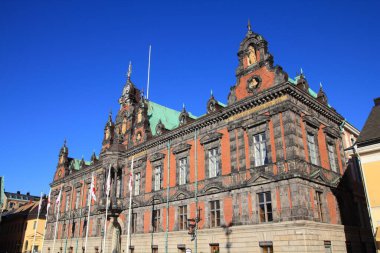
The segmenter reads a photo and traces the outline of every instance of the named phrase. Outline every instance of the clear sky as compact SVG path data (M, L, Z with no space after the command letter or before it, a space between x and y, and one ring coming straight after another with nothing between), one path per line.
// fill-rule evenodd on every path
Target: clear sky
M180 110L184 102L189 111L197 115L205 113L211 88L219 101L226 102L229 89L235 82L235 70L237 66L237 49L246 32L247 18L251 19L252 29L266 38L276 64L280 65L293 78L302 66L311 87L317 90L321 81L329 99L329 103L360 130L372 106L374 97L380 96L378 79L380 27L379 17L380 1L207 1L87 1L65 0L58 1L0 0L0 106L1 118L0 175L5 176L6 191L29 191L37 196L41 191L47 192L57 165L59 149L67 137L70 157L90 159L93 150L99 153L108 112L112 109L115 115L119 107L118 100L125 82L125 74L130 60L133 66L132 80L137 86L146 90L148 47L152 43L151 79L150 100Z

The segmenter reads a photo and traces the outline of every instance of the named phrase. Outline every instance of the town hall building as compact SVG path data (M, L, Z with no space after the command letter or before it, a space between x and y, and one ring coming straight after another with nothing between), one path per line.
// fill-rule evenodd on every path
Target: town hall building
M133 82L130 73L119 100L120 108L115 119L110 114L104 128L102 149L99 155L93 154L90 161L70 157L66 142L61 149L52 184L51 206L48 215L43 253L81 253L85 251L86 232L88 228L87 253L201 252L205 253L232 252L373 252L373 243L360 176L355 168L351 167L344 150L347 146L347 135L356 138L359 132L351 125L329 104L327 96L321 86L318 92L313 91L302 73L293 79L279 66L274 64L274 59L268 50L268 43L262 36L252 31L248 24L248 31L239 46L235 85L228 90L228 104L222 104L212 94L205 105L207 113L199 117L194 116L184 108L180 111L173 110L145 98ZM106 244L103 243L106 206L106 183L110 167L111 185L108 211ZM91 209L87 207L92 172L95 178L96 201L92 200ZM128 187L133 157L132 206L130 218L128 207L130 192ZM62 192L58 217L55 204L61 188ZM130 246L127 250L128 219L130 222ZM53 247L55 230L57 239Z

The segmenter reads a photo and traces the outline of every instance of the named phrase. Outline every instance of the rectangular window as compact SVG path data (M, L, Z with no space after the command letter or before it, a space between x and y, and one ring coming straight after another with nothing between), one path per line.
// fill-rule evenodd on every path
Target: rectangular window
M100 219L99 217L97 220L96 234L97 236L101 236L102 221L101 217Z
M307 134L307 138L309 153L310 162L315 165L318 165L317 158L316 146L315 141L315 136L312 134L308 132Z
M210 204L210 227L216 227L220 226L220 204L219 200L215 200L217 201L211 201Z
M317 191L316 194L317 207L318 217L321 222L323 222L323 216L322 199L322 192Z
M258 193L259 213L259 221L262 222L269 222L273 221L272 209L271 196L271 192L260 192L262 193Z
M267 157L266 138L265 133L260 133L253 136L254 148L254 154L255 166L260 166L264 165L268 163Z
M153 210L153 232L157 232L159 231L160 221L160 210Z
M182 230L186 230L187 228L187 206L185 205L183 206L179 206L179 229Z
M81 198L80 194L80 190L78 190L77 189L76 194L75 209L79 209L80 207L80 196Z
M218 155L218 150L217 148L213 148L208 151L208 159L209 165L208 163L209 169L209 178L215 177L219 175Z
M135 175L134 194L136 196L140 194L140 189L141 175L140 173L136 173Z
M162 185L162 179L161 175L162 171L162 167L161 166L157 166L154 170L154 190L157 191L161 189Z
M261 252L264 253L273 253L274 251L273 250L273 246L261 246Z
M324 241L324 243L325 253L332 253L331 242L332 241Z
M130 218L132 218L131 223L132 223L131 228L131 233L136 233L137 229L137 213L132 213L132 217Z
M332 144L328 144L328 154L330 165L331 170L335 172L337 172L337 168L335 158L334 146Z
M67 192L66 196L65 207L65 211L68 212L70 207L70 196L68 192Z
M182 158L180 159L179 160L179 185L183 185L186 184L187 168L187 158Z

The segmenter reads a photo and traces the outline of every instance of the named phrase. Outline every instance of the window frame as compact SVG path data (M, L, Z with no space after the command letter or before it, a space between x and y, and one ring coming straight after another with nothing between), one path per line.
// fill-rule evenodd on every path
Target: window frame
M134 179L134 196L136 196L140 195L141 179L141 174L142 173L138 172L136 174L135 172Z
M160 209L156 209L152 211L153 220L152 218L153 222L152 227L153 233L158 232L160 232L160 224L161 219L160 215L161 215Z
M221 210L220 206L221 206L220 200L213 200L209 202L210 212L209 212L210 228L215 228L220 227L221 223Z
M263 166L268 164L268 157L267 142L266 133L264 132L260 132L253 135L252 134L252 138L254 158L255 167ZM256 138L257 136L259 140L257 141L256 142ZM258 152L257 150L257 146L259 147Z
M258 211L258 215L259 223L264 223L273 222L273 203L271 193L272 195L271 191L264 191L262 192L258 192L257 195ZM263 210L261 207L262 205L264 208ZM269 201L268 199L268 195L270 199ZM263 211L265 213L260 213ZM261 198L260 198L262 195L262 201Z
M183 205L178 207L178 221L179 225L178 226L179 230L187 230L188 226L188 220L187 222L188 212L187 214L188 210L187 205Z

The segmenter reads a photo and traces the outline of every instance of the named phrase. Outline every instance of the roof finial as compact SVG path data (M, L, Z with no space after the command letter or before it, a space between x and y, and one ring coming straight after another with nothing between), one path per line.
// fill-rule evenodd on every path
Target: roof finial
M213 96L213 90L211 88L211 96Z
M64 145L62 146L66 147L66 144L67 142L65 137L64 141Z
M248 32L249 32L253 31L251 30L251 26L250 19L248 19L248 23L247 28L248 28Z
M132 70L132 65L130 60L127 74L127 78L129 81L131 76Z
M301 66L300 70L300 74L303 75L303 70Z
M183 110L185 110L185 103L183 103Z
M111 122L112 122L112 109L110 109L109 116L109 117L108 121Z
M320 82L320 89L324 88L322 86L322 82Z

